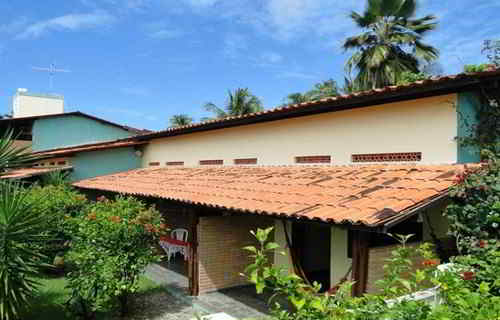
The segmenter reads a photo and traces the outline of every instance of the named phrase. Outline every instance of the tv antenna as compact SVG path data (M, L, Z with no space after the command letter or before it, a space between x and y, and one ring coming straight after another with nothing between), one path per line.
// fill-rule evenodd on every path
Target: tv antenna
M55 63L53 63L48 67L33 67L31 68L35 71L45 72L49 73L49 87L52 92L53 89L53 77L54 77L56 73L67 73L71 72L70 70L62 69L57 68Z

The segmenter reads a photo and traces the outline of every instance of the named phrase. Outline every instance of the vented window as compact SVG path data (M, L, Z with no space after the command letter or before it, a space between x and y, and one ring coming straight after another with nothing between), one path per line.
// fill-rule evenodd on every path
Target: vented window
M234 164L237 165L250 165L257 164L258 161L257 158L243 158L239 159L234 159Z
M160 162L149 162L149 166L159 166L160 164Z
M167 164L165 165L170 166L183 166L184 164L184 162L182 161L170 161L165 163Z
M295 157L295 163L301 164L305 164L324 163L331 163L331 156L327 155L322 155L318 156L299 156Z
M199 163L201 165L223 165L223 160L200 160Z
M390 153L368 154L352 154L352 162L414 162L422 160L422 152L410 152L408 153Z

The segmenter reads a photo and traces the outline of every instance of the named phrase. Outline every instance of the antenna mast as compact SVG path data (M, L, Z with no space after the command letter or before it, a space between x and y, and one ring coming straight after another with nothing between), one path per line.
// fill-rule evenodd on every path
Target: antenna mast
M67 73L72 72L69 70L56 68L55 62L54 64L53 62L48 68L40 67L32 67L33 71L48 72L49 74L49 87L52 92L53 89L53 78L56 73Z

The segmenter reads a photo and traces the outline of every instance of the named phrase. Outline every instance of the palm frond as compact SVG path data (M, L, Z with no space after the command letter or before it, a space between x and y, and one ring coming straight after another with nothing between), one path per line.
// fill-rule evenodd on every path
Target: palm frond
M29 163L39 158L29 152L29 147L15 147L15 141L18 137L18 135L15 135L13 129L8 129L0 139L0 174L8 169L17 168L25 165Z

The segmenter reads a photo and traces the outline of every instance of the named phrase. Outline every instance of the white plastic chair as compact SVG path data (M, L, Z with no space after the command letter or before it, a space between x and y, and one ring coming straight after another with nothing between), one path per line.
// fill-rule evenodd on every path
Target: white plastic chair
M169 244L167 250L165 250L167 253L168 261L170 261L170 257L175 257L175 255L180 252L186 261L188 257L187 247L185 246L181 246L177 245ZM171 238L181 241L186 242L188 241L188 230L181 228L177 228L179 229L174 229L171 233Z

